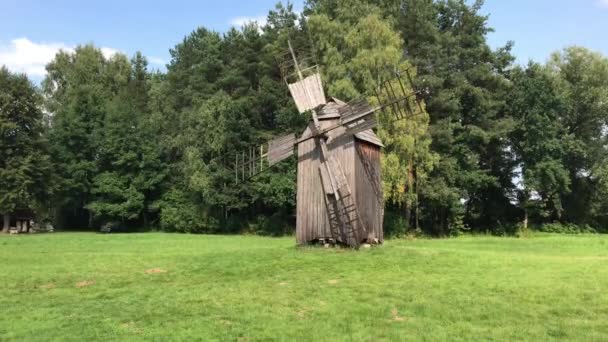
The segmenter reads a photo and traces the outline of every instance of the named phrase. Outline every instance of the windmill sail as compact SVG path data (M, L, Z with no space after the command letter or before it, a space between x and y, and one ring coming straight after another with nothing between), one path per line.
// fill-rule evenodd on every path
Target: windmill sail
M341 117L341 121L345 128L345 133L350 135L359 133L376 127L377 123L376 120L375 111L366 100L357 100L353 102L342 106L339 111Z
M272 166L288 158L293 155L296 142L296 138L295 134L291 134L272 140L269 144L268 154L267 157L269 165Z
M326 100L320 75L319 73L315 73L307 77L294 83L288 83L288 86L293 99L300 113L303 113L314 109L322 105L326 104Z

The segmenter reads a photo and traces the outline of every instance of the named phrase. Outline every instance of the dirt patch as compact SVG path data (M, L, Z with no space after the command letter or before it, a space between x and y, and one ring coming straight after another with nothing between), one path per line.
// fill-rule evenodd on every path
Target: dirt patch
M50 290L56 288L55 284L49 283L50 284L46 284L38 286L39 289Z
M399 316L398 311L397 309L393 309L392 311L391 309L391 313L393 317L392 320L396 322L402 322L406 321L406 318L404 317Z
M95 284L95 281L91 280L85 280L77 283L76 286L78 288L83 288L91 286Z
M139 334L143 333L143 329L137 327L135 323L136 322L130 321L132 322L128 322L120 324L120 327L123 329L131 331Z
M160 274L165 273L168 271L158 268L152 268L154 269L149 269L144 272L147 274Z

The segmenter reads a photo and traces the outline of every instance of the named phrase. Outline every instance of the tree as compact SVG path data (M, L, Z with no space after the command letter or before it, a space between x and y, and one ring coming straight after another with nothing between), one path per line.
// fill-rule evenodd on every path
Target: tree
M516 68L510 73L513 86L510 94L509 107L512 116L516 123L515 128L511 133L511 142L520 172L520 188L516 196L524 213L524 230L527 226L530 211L534 212L538 223L560 219L563 212L562 197L570 192L571 182L569 172L566 166L566 159L568 152L568 146L572 144L572 135L568 134L561 118L566 108L563 95L559 90L556 77L546 68L538 64L530 63L526 69Z
M229 221L236 217L245 222L264 211L282 211L293 205L294 184L295 172L273 172L272 176L262 177L248 184L234 184L234 171L229 167L234 163L235 155L267 141L282 129L290 128L299 120L294 120L293 110L274 60L275 43L267 37L277 35L276 27L264 26L266 35L261 35L257 24L247 24L240 30L232 29L223 36L203 28L194 31L172 50L172 57L162 95L173 106L163 109L162 120L170 120L172 129L163 133L164 140L168 142L171 167L171 188L157 205L161 211L161 221L167 229L185 231L214 231L231 229ZM294 19L292 10L285 11L280 8L275 18L285 24L284 16ZM172 214L180 210L188 211L187 217L199 219L177 220ZM191 68L201 68L195 77L191 75ZM282 166L294 171L294 166Z
M145 206L143 202L149 202L145 195L146 191L153 191L163 175L158 158L158 154L152 129L158 126L146 122L147 105L146 62L141 54L137 54L133 61L133 68L127 57L118 53L108 59L103 56L101 50L91 45L77 47L74 52L61 51L47 67L48 74L43 83L46 101L45 105L52 114L52 127L50 131L51 147L54 163L58 166L59 188L56 199L56 206L66 222L72 225L87 225L92 229L95 225L95 218L105 214L107 220L122 220L137 218Z
M41 109L41 98L35 88L25 75L12 74L7 68L1 66L0 71L0 133L0 212L4 213L3 226L3 232L7 232L11 213L16 209L34 209L46 203L43 201L51 194L53 187L51 180L51 165L44 134L43 115Z
M568 170L572 192L562 192L561 197L564 207L564 215L561 219L572 223L598 225L601 216L605 218L606 212L596 212L597 208L605 207L606 199L598 196L602 189L601 185L605 182L605 166L608 161L608 58L599 54L580 47L571 47L553 55L547 67L550 72L557 77L560 94L565 101L565 107L560 116L560 120L565 128L565 135L562 144L567 150L567 157L564 162L564 167Z
M130 222L141 224L148 225L151 204L159 198L160 187L166 175L166 169L161 158L161 148L156 138L160 129L150 120L150 111L148 107L147 61L138 51L128 66L131 71L126 85L119 90L118 94L108 101L102 130L99 134L99 147L96 161L98 173L93 179L92 200L86 206L102 224L126 224Z
M308 10L311 14L309 18L308 25L323 68L329 94L349 101L362 94L375 103L378 99L373 98L380 79L390 79L390 70L410 68L409 63L403 59L403 43L398 33L393 29L394 23L392 17L384 15L380 8L365 1L344 0L335 2L317 1L309 2ZM412 221L418 222L418 215L412 215L421 187L425 186L428 174L438 159L430 150L430 137L428 133L429 116L425 113L406 120L395 121L391 112L380 117L379 134L385 145L382 161L384 189L387 201L400 212L407 229L412 226Z
M511 43L493 52L486 42L486 35L492 31L488 26L487 17L479 14L484 1L476 1L470 6L463 0L436 1L428 0L403 0L397 20L397 24L405 43L405 55L418 70L418 88L428 90L425 100L431 118L432 150L440 155L440 159L430 176L431 185L421 196L426 217L425 224L431 231L441 234L463 228L463 223L479 227L489 227L509 222L514 213L509 197L513 187L512 183L514 164L506 138L513 126L513 122L507 114L505 99L510 86L506 76L513 60L510 53Z

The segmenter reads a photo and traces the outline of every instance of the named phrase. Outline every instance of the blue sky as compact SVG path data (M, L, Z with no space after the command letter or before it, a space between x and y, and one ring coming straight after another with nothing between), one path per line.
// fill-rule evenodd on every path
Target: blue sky
M6 64L10 69L27 73L35 80L40 80L44 74L44 64L50 60L59 48L69 49L78 44L91 42L102 48L109 55L119 50L131 56L137 50L142 51L150 60L152 68L162 68L169 59L169 49L181 41L183 37L198 26L205 26L222 32L249 19L263 18L278 0L158 1L122 0L89 1L63 0L0 0L0 64ZM544 62L552 52L569 45L582 45L608 55L608 0L487 0L482 12L490 15L490 25L497 30L488 37L493 48L503 45L509 40L516 41L514 52L520 63L526 63L529 59ZM297 10L302 8L302 1L293 1Z

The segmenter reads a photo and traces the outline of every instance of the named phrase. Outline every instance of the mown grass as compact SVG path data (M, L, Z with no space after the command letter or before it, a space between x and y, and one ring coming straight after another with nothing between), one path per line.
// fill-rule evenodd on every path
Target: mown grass
M78 341L101 340L358 340L374 341L381 340L608 340L608 236L565 236L545 235L527 239L472 237L444 240L389 241L385 246L358 252L294 247L294 240L236 236L196 236L163 234L103 235L81 233L23 236L0 236L0 340L67 340Z

